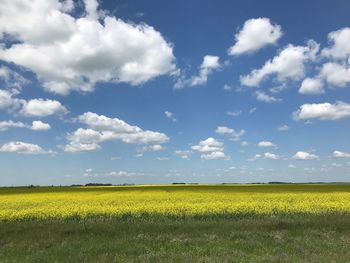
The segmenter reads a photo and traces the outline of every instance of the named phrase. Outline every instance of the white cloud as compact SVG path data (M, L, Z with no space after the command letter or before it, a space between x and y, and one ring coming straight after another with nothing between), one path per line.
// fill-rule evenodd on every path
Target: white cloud
M165 110L164 114L166 117L174 122L178 121L177 120L174 116L174 114L172 112L166 111Z
M158 144L154 144L156 145L149 145L138 148L136 150L138 154L137 158L138 157L142 157L145 152L154 152L163 151L164 149L164 147Z
M276 130L281 131L286 131L290 129L291 128L287 125L282 125L276 128L278 129Z
M322 51L322 55L327 57L331 57L337 59L347 59L350 54L350 28L346 27L329 33L328 36L329 41L333 44L331 47L323 49Z
M254 157L248 159L248 161L252 161L251 162L258 160L262 158L262 155L260 154L255 154Z
M114 177L124 177L137 176L141 176L146 175L142 172L138 172L122 171L111 171L113 172L109 172L104 174L105 176Z
M266 148L267 147L276 147L278 146L270 141L261 141L258 143L258 147Z
M310 153L302 151L298 151L292 158L298 160L314 160L320 158L317 155Z
M91 129L85 129L79 128L73 133L68 135L67 137L69 141L69 144L68 144L63 147L64 151L69 152L88 152L95 151L101 149L101 148L98 143L102 141L102 137L101 133L98 132Z
M281 102L282 100L282 99L274 97L265 93L266 92L261 91L257 91L255 92L256 98L257 100L262 102L269 103L274 103Z
M10 128L25 128L27 127L24 123L20 122L15 122L11 120L7 121L1 121L0 124L0 131L5 131L9 129Z
M269 152L268 152L264 153L264 155L265 159L274 160L279 160L280 158L280 156Z
M13 89L19 91L21 90L23 85L28 84L30 81L25 78L20 74L7 67L2 65L1 67L0 65L0 79L2 79L6 85L7 88Z
M251 108L249 111L249 113L252 114L255 112L256 112L257 108L255 107Z
M170 159L167 157L158 157L154 160L161 161L166 161Z
M334 162L333 161L332 166L337 167L342 167L342 164L336 163Z
M346 152L342 152L342 151L335 150L333 153L333 157L340 158L346 158L350 157L350 153Z
M325 63L322 67L319 76L327 81L326 82L334 87L339 87L341 88L346 86L350 81L350 68L345 65L342 65L337 63L333 63L329 62L330 63Z
M173 153L177 156L178 156L183 159L189 159L192 153L192 151L186 150L177 150Z
M199 70L199 74L197 76L193 76L189 79L179 78L174 87L174 88L178 89L183 88L187 86L194 86L203 85L207 83L208 77L213 71L218 70L222 67L219 61L219 57L217 56L208 55L204 56L203 61L201 65Z
M223 88L224 91L231 91L232 89L233 88L229 85L225 84Z
M152 144L153 150L161 148L160 144L167 142L170 139L163 133L146 130L143 130L137 126L133 126L117 118L111 118L91 112L86 112L78 117L78 119L81 123L85 124L90 128L86 129L80 128L71 134L68 135L69 144L64 147L64 150L70 152L75 152L94 151L100 149L99 143L104 141L113 140L120 140L125 143L134 144Z
M216 160L220 159L229 160L230 156L225 155L224 150L223 143L211 137L210 137L203 141L200 141L198 145L195 145L190 148L193 150L202 153L201 155L201 159L208 160Z
M294 46L290 44L286 47L277 55L272 59L267 61L260 69L255 69L248 75L240 77L240 81L242 85L250 87L255 87L259 86L262 81L271 75L276 75L278 82L284 82L288 80L299 80L305 76L305 62L315 59L315 57L319 49L319 44L318 44L312 40L308 40L307 46Z
M141 172L134 172L121 170L119 171L114 171L103 173L98 173L93 171L93 169L89 168L87 169L86 169L83 175L85 177L123 177L138 176L142 176L145 174Z
M48 124L40 121L34 121L33 120L32 125L30 125L20 122L15 122L11 120L7 121L1 121L0 124L0 131L5 131L9 129L10 128L25 128L37 131L45 131L50 129L52 127Z
M246 53L252 53L262 48L267 45L271 44L275 44L282 35L282 31L280 26L276 24L272 24L269 18L258 18L254 19L250 19L245 22L242 29L235 36L236 43L227 51L231 55L240 55Z
M200 141L198 145L195 145L191 147L191 149L200 152L205 152L203 153L212 152L219 152L224 150L223 145L223 143L211 137L210 137L203 141Z
M72 16L68 12L74 9L73 1L43 0L26 1L22 0L5 0L0 2L0 35L6 34L15 39L15 43L9 46L2 46L0 50L0 59L22 66L34 72L42 82L45 89L51 92L65 95L74 89L85 92L92 91L96 82L106 81L130 83L132 85L138 85L164 74L171 74L176 68L174 62L173 47L164 38L161 34L152 27L144 23L140 24L129 23L117 18L108 15L103 11L98 10L98 2L94 0L84 0L86 15L79 17Z
M46 131L52 128L51 127L48 123L45 123L41 121L33 121L32 124L31 129L37 131Z
M345 103L340 101L333 104L327 102L323 103L305 104L301 105L299 109L293 113L293 118L296 120L321 119L319 120L336 120L344 118L350 117L350 104Z
M145 144L159 144L167 142L169 139L165 134L157 132L149 131L145 131L138 127L130 125L122 120L115 118L110 118L103 115L99 115L95 113L90 112L86 112L78 117L79 121L87 125L92 129L101 132L102 136L106 138L106 139L111 138L119 139L126 143Z
M276 86L269 89L270 92L274 94L278 94L287 89L288 89L288 87L286 83L282 83L281 85Z
M240 110L238 111L228 111L225 113L229 116L236 117L241 115L242 111Z
M218 126L215 132L221 135L227 136L231 138L230 139L234 141L238 141L242 139L240 138L245 134L245 130L241 129L240 131L236 131L233 129L229 128L225 126Z
M83 174L84 177L95 177L98 175L93 173L93 169L89 168L87 168Z
M20 100L13 97L13 96L17 94L7 90L0 90L0 109L4 109L14 107L18 107L20 104Z
M0 148L0 152L16 153L25 154L41 154L54 153L51 151L46 151L38 145L34 144L27 143L19 141L12 141L2 145Z
M250 144L246 141L242 141L241 144L241 146L248 146Z
M32 99L28 101L24 101L23 104L21 111L22 114L29 117L43 117L52 115L57 114L65 114L68 112L67 110L59 101L46 99Z
M303 81L300 88L299 89L299 93L302 94L311 94L313 95L318 94L323 94L324 92L323 84L322 80L315 78L307 78L303 80Z
M201 159L208 160L217 160L221 159L225 160L229 160L231 158L228 156L224 154L226 153L219 151L214 151L216 152L212 152L207 154L203 154L201 155Z

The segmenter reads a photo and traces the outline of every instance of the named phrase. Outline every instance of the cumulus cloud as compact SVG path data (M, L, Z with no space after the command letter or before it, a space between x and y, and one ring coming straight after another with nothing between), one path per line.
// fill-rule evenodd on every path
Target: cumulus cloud
M21 111L21 115L22 114L29 117L44 117L56 114L66 114L68 111L59 101L46 99L30 99L32 100L22 102L24 103L23 104Z
M155 145L151 147L158 148L162 146L159 145L166 142L170 139L163 133L146 130L143 130L137 126L133 126L117 118L110 118L106 116L90 112L86 112L78 117L78 121L88 126L88 128L80 128L67 136L69 143L64 148L65 151L70 152L85 152L97 150L101 148L99 144L100 142L112 140L120 140L125 143L132 144L148 144Z
M248 161L252 161L251 162L258 160L262 158L262 155L260 154L255 154L254 157L248 159Z
M278 94L287 89L288 89L288 87L286 83L282 83L282 84L276 86L269 89L270 92L274 94Z
M337 59L347 59L350 54L350 29L349 27L345 27L336 31L330 32L328 35L328 39L331 44L332 42L332 47L325 48L323 49L321 54L326 57L329 57Z
M255 107L254 107L249 110L249 114L252 114L256 112L257 108Z
M175 118L173 113L169 111L165 111L164 113L165 117L166 117L172 121L175 122L178 120Z
M262 155L260 154L255 154L255 156L251 158L250 158L247 160L252 162L260 159L275 160L280 160L281 158L281 156L273 153L267 152Z
M84 177L94 177L98 175L93 173L93 169L91 168L87 168L83 174Z
M7 88L19 91L22 89L22 86L27 84L31 82L25 78L20 74L11 69L6 66L2 65L1 67L0 65L0 80L1 80L5 83Z
M235 35L235 43L228 51L229 55L239 55L247 53L252 53L262 48L267 45L271 44L275 44L282 35L282 31L280 25L272 24L269 18L257 18L253 19L250 19L245 22L242 29Z
M5 131L9 129L10 128L26 128L26 125L24 123L20 122L15 122L11 120L7 121L1 121L0 124L0 131Z
M296 160L314 160L320 158L317 155L310 153L302 151L298 151L292 158Z
M344 118L350 117L350 104L343 102L339 101L333 104L327 102L323 103L304 104L300 106L298 110L293 113L293 118L296 120L306 120L310 119L329 120L336 120Z
M219 57L217 56L208 55L204 56L203 61L200 67L198 75L192 77L188 79L181 77L178 80L175 84L174 88L178 89L183 88L189 86L194 86L203 85L207 83L208 77L212 72L221 68L221 65L219 61Z
M114 171L103 174L106 176L113 177L125 177L138 176L142 176L146 174L142 172L136 172L126 171L120 170L122 171Z
M303 80L299 89L299 93L302 94L312 94L310 95L323 94L324 92L323 83L321 79L315 78L307 78Z
M201 155L201 159L208 160L216 160L220 159L229 160L230 158L229 156L225 155L224 150L223 143L211 137L210 137L203 141L200 141L198 145L195 145L190 148L193 150L202 153Z
M88 152L95 151L101 149L100 145L98 143L102 141L102 135L98 132L91 129L84 129L80 128L71 134L68 134L67 139L69 140L69 144L68 144L63 147L64 151L69 152L75 153L76 152Z
M229 116L236 117L241 115L242 113L242 111L240 110L236 111L228 111L225 113Z
M142 157L145 152L154 152L163 151L164 149L165 148L161 145L157 144L153 145L149 145L141 147L136 149L137 153L137 157Z
M346 158L350 157L350 153L346 152L342 152L342 151L335 150L333 153L333 157L340 158Z
M46 90L59 94L65 95L74 90L89 92L93 90L96 83L109 81L130 83L132 85L139 85L159 76L172 73L176 69L172 45L165 40L161 33L145 23L137 24L126 22L121 19L107 15L104 11L99 9L97 0L84 0L85 12L84 16L76 17L69 13L74 11L75 5L73 1L46 0L27 1L23 0L5 0L0 2L0 36L9 35L15 41L7 46L3 45L0 49L0 59L5 61L14 63L30 70L36 74Z
M280 156L269 152L268 152L264 153L264 155L265 159L274 160L279 160L280 158Z
M0 152L16 153L23 154L50 154L54 153L50 150L48 152L38 145L19 141L12 141L2 145L0 148Z
M228 136L231 140L236 141L237 141L241 140L241 137L245 134L245 130L241 129L240 131L235 131L234 129L226 127L227 126L218 126L215 132L221 135Z
M242 141L241 144L241 146L248 146L250 144L246 141Z
M46 131L52 128L51 127L48 123L45 123L41 121L33 121L31 127L32 130L39 131Z
M16 108L20 106L20 100L14 97L16 94L16 92L5 90L0 90L0 109L12 108Z
M200 141L198 145L195 145L191 147L193 151L194 150L200 152L209 152L222 151L224 150L223 145L223 143L211 137L210 137L203 141Z
M270 60L269 60L259 69L255 69L249 74L245 76L240 76L240 81L242 85L250 87L255 87L259 86L261 82L271 75L275 75L278 82L284 82L290 80L299 80L305 76L305 65L304 65L307 61L315 59L315 57L319 49L319 44L312 40L309 40L306 46L295 46L290 44L282 50L281 49L280 53Z
M142 176L145 174L142 172L135 172L122 170L118 171L114 171L103 173L94 172L94 170L90 168L87 168L83 174L84 177L125 177L138 176Z
M67 114L68 110L57 100L43 99L41 98L28 100L20 99L15 96L19 94L19 91L15 89L9 90L0 90L0 109L7 109L11 112L18 112L22 115L29 117L44 117L56 114Z
M262 91L256 91L255 94L257 100L262 102L269 103L274 103L281 102L282 100L282 99L274 97L274 96L269 95L266 93Z
M232 87L230 85L226 84L225 84L223 88L224 91L231 91L232 89Z
M289 126L285 124L285 125L278 126L277 129L279 131L287 131L291 128Z
M155 159L155 160L160 161L167 161L170 159L167 157L158 157L156 158Z
M192 153L192 151L188 150L176 150L174 153L174 155L178 156L183 159L189 159Z
M37 131L45 131L50 129L52 127L48 124L40 121L33 121L31 126L22 122L17 122L10 120L8 121L1 121L0 124L0 131L5 131L11 128L25 128Z
M348 65L330 62L329 63L325 63L322 67L319 76L324 79L325 79L325 81L333 87L338 87L342 88L346 86L350 81L350 69Z
M278 146L270 141L261 141L258 143L258 147L266 148L269 147L276 147Z
M228 156L226 156L224 152L216 151L214 152L213 152L206 154L201 154L201 158L205 160L217 160L221 159L228 160L231 158Z

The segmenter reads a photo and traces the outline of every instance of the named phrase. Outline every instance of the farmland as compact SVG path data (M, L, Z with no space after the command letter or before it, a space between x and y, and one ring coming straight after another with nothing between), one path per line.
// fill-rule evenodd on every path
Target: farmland
M294 262L303 257L306 262L345 262L350 256L350 184L321 184L319 185L175 185L141 186L5 188L0 189L0 257L3 262L22 262L29 261L52 262L58 261L73 262L79 259L85 262L131 262L161 262L165 259L171 262L197 261L206 262L231 262L232 257L238 261L257 260Z

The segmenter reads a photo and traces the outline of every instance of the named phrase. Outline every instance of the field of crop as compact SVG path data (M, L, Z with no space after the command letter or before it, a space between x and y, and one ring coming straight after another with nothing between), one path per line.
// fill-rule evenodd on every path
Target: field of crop
M267 215L282 214L286 215L301 214L327 214L332 213L343 214L350 213L350 185L215 185L176 185L172 186L128 186L106 187L53 187L31 188L4 188L0 190L0 220L43 219L54 219L100 217L122 217L145 218L162 216L179 218L184 217L228 217L244 215Z
M276 261L281 262L349 262L350 255L350 185L344 184L318 185L175 185L151 186L82 187L0 188L0 262L73 262L80 260L87 262L165 262L216 262Z

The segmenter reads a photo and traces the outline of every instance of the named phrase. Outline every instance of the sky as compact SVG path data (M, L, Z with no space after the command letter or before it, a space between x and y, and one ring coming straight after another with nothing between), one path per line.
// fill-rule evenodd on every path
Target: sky
M196 183L244 183L277 181L290 182L350 182L350 1L272 1L211 1L195 0L191 1L81 0L2 0L0 4L0 186L27 185L58 185L85 184L90 182L120 184L160 184L177 182Z

